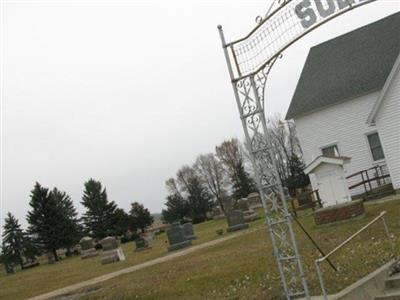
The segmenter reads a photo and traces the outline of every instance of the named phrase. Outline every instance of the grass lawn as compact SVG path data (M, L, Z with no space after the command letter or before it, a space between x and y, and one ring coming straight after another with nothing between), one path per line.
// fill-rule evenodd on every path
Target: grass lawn
M144 262L168 254L167 249L168 245L166 233L157 236L153 242L151 250L140 252L134 252L135 247L134 242L127 243L122 245L126 257L126 261L105 265L101 265L100 256L90 259L83 260L79 257L74 257L66 258L55 264L50 265L45 262L38 267L21 271L17 271L17 273L12 275L6 275L4 271L0 269L0 299L14 300L23 299L41 294L76 283L86 280L114 271ZM195 233L198 238L192 242L194 246L220 237L214 232L218 229L227 227L225 219L224 220L210 221L195 225ZM252 222L251 227L262 226L263 219Z
M281 286L270 242L265 230L262 229L208 248L200 250L179 258L109 280L98 285L79 291L82 299L257 299L278 299L281 295ZM165 235L160 235L155 242L152 250L134 254L132 242L123 246L128 260L123 262L102 266L99 258L84 260L77 258L70 258L54 265L45 265L8 276L0 275L0 299L21 299L46 292L167 254L167 247ZM326 263L323 268L324 276L330 293L336 292L370 272L389 260L391 253L391 244L386 240L382 224L378 222L333 257L333 261L340 271L335 274ZM325 251L329 251L384 210L388 212L386 218L390 231L395 234L395 250L397 255L400 245L400 201L366 206L367 213L365 218L336 226L316 228L312 218L305 213L299 218ZM310 288L313 294L319 294L320 291L314 268L314 261L319 254L305 236L301 234L298 227L294 225ZM195 231L198 238L194 245L218 238L214 230L226 227L226 220L219 220L196 225ZM263 219L252 223L252 227L262 227Z

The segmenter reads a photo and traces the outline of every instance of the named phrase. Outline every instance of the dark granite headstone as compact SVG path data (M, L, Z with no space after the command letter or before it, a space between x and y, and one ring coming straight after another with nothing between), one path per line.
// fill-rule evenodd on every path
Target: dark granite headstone
M137 238L135 241L136 249L133 251L137 252L146 250L151 249L147 240L143 238Z
M245 223L244 218L243 212L240 210L232 210L227 213L228 228L227 231L230 232L248 228L250 226L249 225Z
M191 223L186 223L182 225L183 227L184 232L185 236L188 240L195 240L196 238L195 234L194 236L193 224Z
M187 239L184 232L183 226L179 225L179 223L174 223L168 231L167 229L167 235L169 242L170 246L168 247L168 251L172 251L180 249L192 245L192 241Z

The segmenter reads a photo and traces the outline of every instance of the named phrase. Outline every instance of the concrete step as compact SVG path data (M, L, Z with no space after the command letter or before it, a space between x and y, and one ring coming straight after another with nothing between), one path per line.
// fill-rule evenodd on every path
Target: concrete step
M386 289L391 289L400 288L400 273L387 278L385 282L385 285Z
M388 289L384 291L382 295L375 297L375 300L400 300L400 288L396 288L398 289Z

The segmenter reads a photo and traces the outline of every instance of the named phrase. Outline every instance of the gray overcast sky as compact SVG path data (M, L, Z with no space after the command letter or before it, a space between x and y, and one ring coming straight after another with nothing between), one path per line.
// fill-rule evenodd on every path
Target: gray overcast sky
M92 177L101 181L107 188L109 197L126 210L133 200L141 202L153 212L160 212L165 201L164 183L182 164L191 164L198 154L213 151L215 145L230 137L242 137L242 131L232 92L216 26L222 24L228 41L241 37L254 27L256 16L265 14L269 1L230 0L220 1L133 1L53 1L4 1L2 7L1 51L3 50L1 131L2 139L2 183L1 196L3 213L11 211L25 224L30 192L36 180L47 187L56 187L69 192L80 212L84 211L80 203L84 181ZM279 113L285 115L309 48L323 41L396 12L400 10L399 0L381 0L346 14L328 23L302 39L284 53L284 58L275 65L267 90L268 114Z

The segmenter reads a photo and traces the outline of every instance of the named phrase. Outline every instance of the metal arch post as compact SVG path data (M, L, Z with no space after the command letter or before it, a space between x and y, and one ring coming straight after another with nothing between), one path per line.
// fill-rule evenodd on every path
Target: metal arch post
M256 180L266 217L266 221L283 286L287 299L292 299L302 296L310 299L307 283L296 243L291 221L291 217L288 211L282 185L279 177L277 171L276 163L273 158L274 154L272 150L270 140L268 139L267 128L264 111L264 106L258 94L256 83L252 75L240 81L235 81L231 62L223 33L222 26L218 26L218 28L233 89L242 124L250 154L251 161L255 170ZM260 85L262 93L266 80ZM238 83L244 88L240 92ZM268 157L273 164L268 165Z

